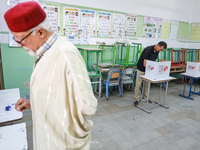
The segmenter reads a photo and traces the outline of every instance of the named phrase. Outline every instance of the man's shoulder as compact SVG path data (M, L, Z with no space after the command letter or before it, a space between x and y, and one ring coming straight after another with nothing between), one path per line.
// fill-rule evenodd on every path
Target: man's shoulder
M60 35L55 43L57 48L62 49L64 51L72 51L77 50L76 46L75 46L65 38L61 36Z
M150 53L154 51L154 45L146 47L143 51L145 53Z
M154 46L156 45L152 45L147 47L143 50L154 50Z
M69 46L75 46L65 38L59 35L57 41L59 44Z

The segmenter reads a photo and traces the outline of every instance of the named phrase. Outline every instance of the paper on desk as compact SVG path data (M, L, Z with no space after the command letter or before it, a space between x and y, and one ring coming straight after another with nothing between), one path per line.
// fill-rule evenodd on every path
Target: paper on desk
M28 148L27 140L26 125L25 123L19 123L21 124L9 125L11 126L0 127L0 145L2 150L27 150Z

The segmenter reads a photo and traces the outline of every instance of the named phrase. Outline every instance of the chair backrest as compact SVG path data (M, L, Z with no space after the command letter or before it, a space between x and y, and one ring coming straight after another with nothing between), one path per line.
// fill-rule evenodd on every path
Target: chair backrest
M125 70L125 74L133 74L134 70L134 68L128 68Z
M111 79L116 78L118 78L120 74L120 72L113 72L111 76Z
M110 82L111 79L117 79L118 81L119 82L120 82L121 72L119 68L111 68L109 71L107 79L107 82Z

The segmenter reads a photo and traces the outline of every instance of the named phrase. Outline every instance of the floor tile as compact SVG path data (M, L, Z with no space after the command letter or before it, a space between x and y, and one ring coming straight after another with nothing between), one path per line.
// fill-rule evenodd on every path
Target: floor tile
M105 96L98 100L98 106L96 114L87 118L93 121L94 125L91 129L91 150L186 150L199 150L200 144L200 109L199 96L192 95L194 98L194 102L179 96L177 93L181 93L184 85L179 85L174 82L170 82L167 97L167 104L169 107L169 109L165 109L157 105L150 104L151 114L147 114L147 113L137 108L133 104L133 92L124 89L123 96L124 97L120 97L118 91L113 91L110 95L109 101L105 100ZM29 148L29 150L33 150L32 123L31 110L27 110L23 112L23 119L15 123L26 122L27 126L27 133ZM158 100L158 87L154 85L151 85L150 99L154 100ZM162 91L162 97L164 91ZM9 123L4 125L10 125Z
M175 142L177 145L183 149L188 149L200 143L198 141L194 139L189 136L186 137Z

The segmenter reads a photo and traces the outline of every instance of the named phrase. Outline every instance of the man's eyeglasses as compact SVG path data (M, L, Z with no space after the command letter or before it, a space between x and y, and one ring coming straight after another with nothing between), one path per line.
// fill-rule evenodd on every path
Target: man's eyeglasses
M32 35L30 34L34 31L31 31L30 33L23 38L22 39L21 41L17 41L15 36L13 36L13 40L18 43L21 44L21 42L25 39L30 35Z

